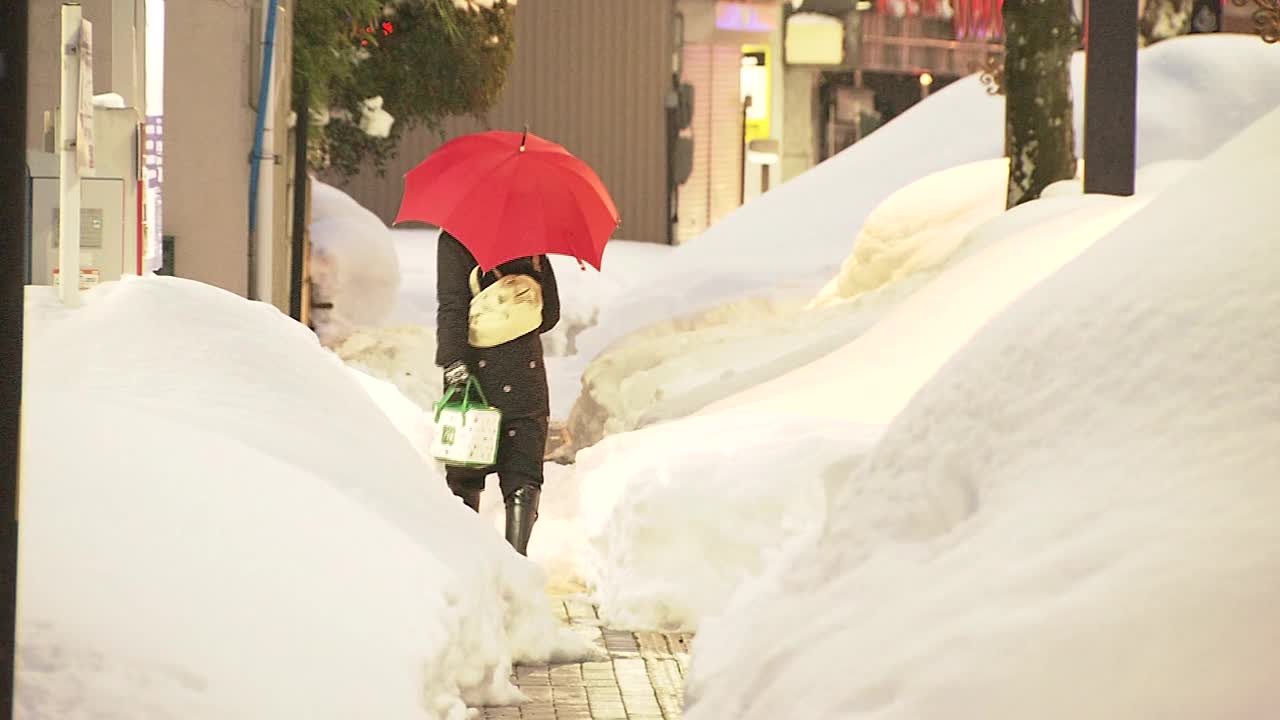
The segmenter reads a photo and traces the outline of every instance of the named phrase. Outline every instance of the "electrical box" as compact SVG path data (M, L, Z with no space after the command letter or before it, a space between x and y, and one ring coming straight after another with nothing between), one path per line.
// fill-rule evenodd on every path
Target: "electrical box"
M80 285L84 290L103 282L118 280L124 275L141 275L144 253L140 197L141 181L141 127L138 112L131 108L98 108L94 112L96 161L93 177L81 177ZM30 283L37 285L52 285L58 283L60 194L59 187L60 158L46 142L46 151L28 150L29 198L29 219L28 254ZM57 128L52 128L52 137L58 137Z

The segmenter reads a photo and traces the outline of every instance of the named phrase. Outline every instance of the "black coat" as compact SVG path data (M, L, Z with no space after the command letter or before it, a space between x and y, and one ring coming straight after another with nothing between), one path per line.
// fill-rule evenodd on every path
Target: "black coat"
M503 274L527 274L540 282L543 294L543 322L539 330L493 348L474 348L468 343L469 307L472 296L469 284L470 273L478 264L470 252L454 237L442 230L438 244L437 271L437 365L444 367L462 360L479 382L491 404L501 409L507 418L546 418L549 414L549 394L540 335L554 328L560 317L560 303L554 270L546 255L539 258L540 271L535 269L532 258L520 258L498 266ZM494 283L498 278L491 272L481 275L481 289Z

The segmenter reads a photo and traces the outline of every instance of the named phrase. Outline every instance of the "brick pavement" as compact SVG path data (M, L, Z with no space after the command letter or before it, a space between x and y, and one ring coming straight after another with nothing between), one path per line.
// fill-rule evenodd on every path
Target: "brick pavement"
M581 595L552 598L552 610L576 631L591 639L608 652L609 660L556 666L518 666L513 679L532 702L521 706L482 709L479 718L507 720L679 720L682 716L683 683L688 667L690 634L616 631L603 627L593 606Z

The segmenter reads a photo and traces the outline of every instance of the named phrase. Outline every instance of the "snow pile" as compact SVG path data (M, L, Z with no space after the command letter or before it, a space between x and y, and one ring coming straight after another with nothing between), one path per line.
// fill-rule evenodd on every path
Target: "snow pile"
M95 94L92 99L92 103L95 108L112 109L124 109L127 107L123 96L117 93Z
M383 139L388 138L395 123L395 118L383 109L383 99L380 95L362 101L360 105L361 116L358 126L367 136Z
M341 718L368 717L462 719L467 704L520 700L508 677L512 661L581 656L590 650L546 611L542 574L459 503L388 418L412 437L425 420L381 391L378 404L310 332L269 307L184 279L149 278L107 284L86 294L84 308L68 312L48 288L29 289L18 693L19 717Z
M853 340L959 260L981 250L1008 228L1002 223L997 232L972 232L979 224L1003 213L1007 160L993 160L961 166L928 177L897 192L872 213L842 271L809 305L761 298L730 303L695 318L678 318L633 334L586 366L583 378L584 391L569 418L576 449L589 447L604 437L688 415L750 389L831 352ZM1157 192L1186 170L1187 163L1158 163L1138 173L1137 189L1146 198ZM1071 205L1052 205L1017 217L1039 219L1044 212L1065 212ZM1079 181L1054 188L1058 195L1081 195Z
M969 164L931 175L893 194L869 214L837 276L818 295L812 306L825 306L874 290L921 271L938 269L957 251L970 230L1005 210L1004 194L1008 176L1008 159L1001 158Z
M317 334L325 345L335 345L359 327L378 327L388 319L396 305L401 280L396 251L390 232L378 217L341 191L312 178L312 204L310 273L314 305L332 304L332 308L314 307L311 319Z
M676 318L630 335L587 366L583 376L584 392L569 420L577 449L588 448L603 437L690 414L715 401L758 384L834 350L874 325L886 312L933 278L966 243L974 226L1003 212L1008 161L1002 159L969 164L934 174L895 193L870 216L856 247L863 248L848 260L838 282L834 280L814 302L803 296L786 299L758 298L733 302L696 316Z
M415 403L421 410L430 410L441 397L443 388L443 372L435 363L436 340L434 326L403 325L399 326L356 329L332 349L347 365L369 376L393 385L402 395Z
M722 609L737 586L760 573L770 552L800 536L824 514L822 479L857 460L883 428L927 379L991 317L1149 201L1150 195L1130 199L1092 196L1043 200L1023 205L974 229L966 246L976 249L909 298L878 317L875 324L829 354L722 401L689 418L610 437L578 455L587 546L582 566L607 619L627 625L693 628ZM713 553L682 553L676 562L653 537L672 532L689 546L718 549Z
M988 96L974 77L952 84L838 156L743 207L694 242L676 249L660 275L651 275L625 297L606 306L596 326L582 334L578 349L595 360L584 371L584 390L569 421L577 448L587 447L606 435L686 414L827 352L869 327L867 309L845 308L829 318L799 315L800 296L810 301L814 289L826 284L814 305L821 307L838 298L858 297L881 312L916 290L957 249L966 229L999 210L999 201L984 190L999 183L992 171L1002 160L969 164L971 184L960 183L962 170L937 171L1002 154L1002 99ZM1280 88L1256 88L1255 66L1280 72L1280 57L1250 37L1204 35L1168 41L1140 52L1139 162L1153 169L1148 185L1161 186L1254 119L1280 102ZM943 127L952 139L935 153L916 152L919 138L936 136ZM1082 123L1082 64L1076 58L1077 120ZM857 251L838 267L855 235ZM708 376L708 367L725 367L720 374Z
M836 275L852 241L870 212L893 192L931 174L966 163L1003 156L1003 97L988 95L976 76L952 83L847 150L743 206L694 241L676 248L662 268L637 285L644 289L607 308L596 328L583 334L579 347L592 357L633 330L734 300L783 288L812 292ZM1259 83L1258 78L1280 75L1280 56L1254 36L1203 34L1167 40L1139 52L1138 115L1138 166L1169 160L1202 158L1280 102L1280 84ZM1078 141L1083 139L1083 56L1078 54L1073 63ZM936 138L944 130L948 140L920 151L921 138Z
M866 460L827 485L829 510L820 537L737 598L725 621L703 626L691 680L687 718L1018 719L1271 718L1280 702L1273 669L1280 663L1280 631L1273 614L1280 597L1280 484L1280 424L1274 393L1280 337L1273 329L1280 306L1272 196L1280 148L1280 110L1248 129L1186 178L993 320L921 390ZM1202 202L1205 187L1217 188L1213 203Z
M869 447L881 429L844 422L816 422L802 415L782 416L745 412L691 418L609 438L581 454L575 467L580 481L581 530L588 545L579 550L582 573L605 622L612 628L694 630L704 618L721 612L730 595L747 579L761 574L778 549L819 521L825 504L821 479L829 470Z

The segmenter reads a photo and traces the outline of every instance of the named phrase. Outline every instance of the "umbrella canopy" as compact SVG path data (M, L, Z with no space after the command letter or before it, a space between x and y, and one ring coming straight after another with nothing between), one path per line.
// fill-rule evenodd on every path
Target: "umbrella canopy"
M405 176L405 190L395 224L414 220L442 227L469 249L484 272L512 259L542 254L569 255L600 269L605 244L621 221L615 204L594 170L559 145L528 133L493 131L463 136L446 143Z

